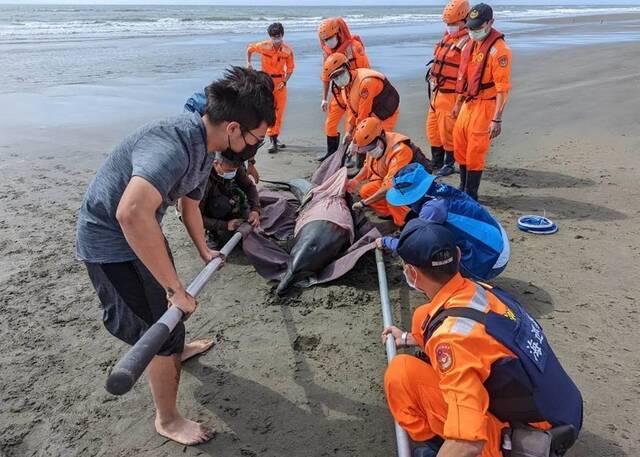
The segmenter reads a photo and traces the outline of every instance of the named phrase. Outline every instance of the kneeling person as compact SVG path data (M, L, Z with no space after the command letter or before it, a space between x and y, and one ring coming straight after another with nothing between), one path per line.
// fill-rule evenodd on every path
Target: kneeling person
M392 184L393 179L397 172L405 166L414 161L416 153L410 139L404 135L397 133L383 130L382 121L375 117L365 118L358 126L354 134L355 153L367 155L363 167L357 175L347 183L347 189L351 194L357 191L362 199L354 204L354 209L360 209L364 206L368 206L382 217L392 217L396 226L403 226L409 210L406 206L392 206L387 204L385 197Z
M499 275L506 267L510 257L510 247L508 235L498 221L480 204L467 194L447 184L437 182L435 176L428 174L422 165L413 163L400 170L393 179L393 186L386 195L387 202L394 207L408 206L420 219L445 226L454 236L456 245L461 249L460 269L463 276L484 281L492 279ZM377 244L381 247L395 250L399 239L387 236L380 239Z
M397 250L404 264L404 273L408 284L431 298L430 302L417 308L413 315L411 332L404 332L396 327L385 328L382 337L384 342L390 334L398 347L416 347L425 352L419 357L403 354L394 358L385 373L384 384L388 405L395 419L414 441L445 442L440 446L420 449L423 456L453 457L502 457L503 443L519 455L560 456L573 444L581 428L583 406L580 392L559 363L541 327L518 302L501 290L463 278L458 269L460 255L451 232L441 225L415 219L407 223L400 237ZM540 453L534 453L527 443L544 446Z
M214 159L213 168L208 180L205 196L200 203L200 207L207 236L209 247L214 248L226 242L237 228L245 221L249 222L253 227L258 227L260 219L260 208L258 192L256 186L248 176L241 162L233 161L217 152Z

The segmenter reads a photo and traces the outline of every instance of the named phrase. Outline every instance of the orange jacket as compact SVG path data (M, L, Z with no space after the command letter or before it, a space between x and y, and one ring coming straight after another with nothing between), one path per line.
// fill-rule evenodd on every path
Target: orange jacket
M434 90L441 91L444 93L451 93L455 91L462 50L469 40L467 28L453 34L445 34L442 40L436 44L434 51L434 61L431 68L430 76Z
M510 310L490 292L480 285L457 274L435 295L430 303L418 307L414 313L412 323L412 334L429 358L439 378L439 387L448 406L448 411L444 427L444 438L474 441L487 441L487 430L489 395L483 384L490 374L492 364L500 359L516 357L513 353L486 332L484 326L465 318L448 317L434 333L425 347L423 333L430 317L442 306L446 308L467 306L483 311L490 310L508 317Z
M490 35L481 42L472 42L464 48L462 55L456 88L456 92L464 95L469 99L473 98L484 99L494 99L497 92L506 93L511 89L510 74L512 60L511 51L506 44L502 35L493 28Z
M271 40L267 40L257 43L251 44L247 47L247 51L253 53L257 53L261 55L261 65L262 71L269 74L274 80L280 80L293 73L295 67L293 51L291 47L284 43L277 50L274 46Z
M409 146L410 139L406 136L395 132L385 132L386 148L384 154L380 157L376 159L367 154L362 172L355 177L354 181L359 182L373 180L382 180L382 187L388 189L392 187L393 183L393 179L399 170L413 161L413 151Z
M384 74L370 69L357 69L351 72L353 80L346 88L342 89L342 97L346 102L352 116L350 121L353 126L357 125L366 118L374 115L382 120L386 120L397 111L399 99L397 101L392 97L397 97L397 92L389 82ZM383 110L379 109L382 106Z

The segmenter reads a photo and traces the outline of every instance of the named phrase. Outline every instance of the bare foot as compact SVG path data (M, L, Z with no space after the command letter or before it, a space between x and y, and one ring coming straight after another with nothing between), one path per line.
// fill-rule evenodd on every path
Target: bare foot
M186 419L179 415L177 418L171 421L162 423L157 416L155 422L156 431L161 435L178 443L185 445L197 445L211 440L215 435L215 430L210 427L206 427L199 423Z
M198 340L185 344L183 351L181 355L181 362L184 362L193 357L201 354L205 352L210 349L214 345L214 341L206 339Z

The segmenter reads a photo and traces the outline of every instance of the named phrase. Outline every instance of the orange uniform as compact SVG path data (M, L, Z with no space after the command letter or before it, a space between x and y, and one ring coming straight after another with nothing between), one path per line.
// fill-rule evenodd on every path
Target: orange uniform
M483 42L472 42L468 43L470 55L466 71L462 63L460 70L459 81L463 79L467 80L466 88L457 91L466 97L455 124L453 136L455 161L470 171L480 171L484 169L485 161L490 145L490 138L489 131L496 107L496 93L502 93L507 94L511 88L510 75L512 60L511 51L502 38L497 38L489 48L488 43L492 42L492 36L496 33L495 29ZM480 75L478 93L474 94L468 89L476 75Z
M455 91L462 49L469 41L467 30L466 29L454 34L446 34L436 46L434 52L434 60L430 73L430 81L432 92L426 123L427 138L432 147L442 147L446 151L453 152L453 131L456 120L451 114L458 96Z
M399 100L397 91L383 74L370 69L357 69L351 72L353 78L350 84L342 90L342 98L346 103L351 115L349 122L351 131L365 118L373 116L380 118L384 131L393 131L399 115Z
M438 292L431 302L417 308L413 316L411 333L430 360L431 364L411 355L400 355L393 359L385 374L384 385L389 407L394 417L415 441L427 440L436 435L448 439L486 442L480 457L502 457L501 446L501 430L508 425L489 413L489 395L483 384L490 374L493 363L501 359L516 357L511 351L487 333L483 325L466 318L447 317L424 346L423 330L429 318L440 308L461 307L467 306L485 312L492 311L506 316L510 311L499 299L480 285L457 274Z
M276 123L268 129L266 135L271 137L279 135L284 117L287 100L287 87L281 83L285 82L287 77L293 73L295 65L294 60L294 53L290 46L284 43L278 48L274 46L271 40L266 40L261 42L252 44L248 46L247 51L251 53L257 53L261 55L261 69L272 77L274 84L274 98L276 110Z
M342 43L336 49L331 49L321 42L323 53L323 62L330 55L336 52L344 54L347 58L352 69L361 68L369 68L370 66L368 58L365 52L364 46L358 37L353 37L343 19L339 19ZM325 132L327 137L335 137L339 135L339 124L345 113L346 107L344 100L337 100L336 95L337 91L332 91L334 95L329 103L325 125ZM321 74L321 79L325 84L330 82L329 76L323 72ZM345 124L350 120L347 116Z
M377 159L367 155L363 168L353 179L351 185L356 185L365 181L359 192L361 199L367 199L383 188L388 189L392 187L394 177L399 170L413 161L413 151L409 146L409 138L401 134L385 131L386 148L384 154ZM385 217L391 216L396 226L402 226L409 211L407 206L394 206L387 203L386 198L382 199L368 205L379 215Z

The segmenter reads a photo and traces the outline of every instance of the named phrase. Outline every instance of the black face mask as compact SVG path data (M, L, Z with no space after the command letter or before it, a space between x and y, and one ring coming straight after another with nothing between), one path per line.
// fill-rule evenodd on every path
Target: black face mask
M249 145L244 138L244 135L242 135L243 140L245 143L245 147L239 152L232 150L230 144L230 137L228 134L228 142L229 146L225 150L221 151L222 155L229 160L237 164L240 164L245 161L250 159L256 155L259 148L264 144L264 140L260 141L253 145Z

